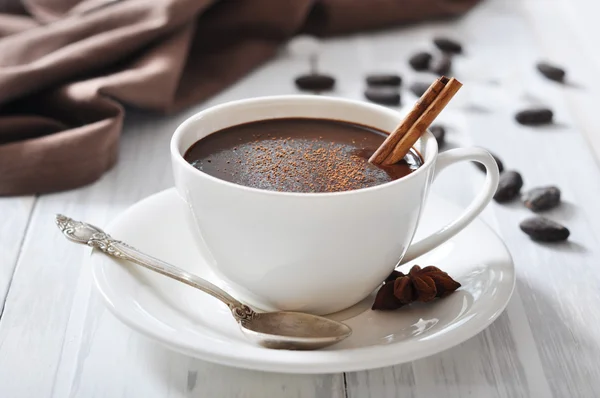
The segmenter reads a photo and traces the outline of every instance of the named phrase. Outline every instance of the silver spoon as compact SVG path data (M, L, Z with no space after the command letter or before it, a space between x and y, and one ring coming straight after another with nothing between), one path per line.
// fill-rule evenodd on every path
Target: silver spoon
M209 294L223 302L228 306L243 332L248 338L264 347L278 349L311 350L328 346L336 343L350 336L352 330L346 324L323 317L304 313L285 311L258 313L235 299L226 292L209 282L193 274L145 254L126 244L111 237L98 227L82 222L76 221L63 215L57 214L56 219L56 224L66 237L71 241L93 247L108 255L135 263L158 273L189 285Z

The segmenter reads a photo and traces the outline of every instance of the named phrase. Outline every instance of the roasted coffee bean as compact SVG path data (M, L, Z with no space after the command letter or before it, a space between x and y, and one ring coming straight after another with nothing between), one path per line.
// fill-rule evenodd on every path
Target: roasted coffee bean
M446 132L444 127L440 125L434 125L429 128L429 129L431 133L432 133L436 140L439 148L443 147L445 144L445 136Z
M418 52L410 57L409 63L412 68L417 71L425 71L429 69L432 58L431 54L427 52Z
M364 94L367 99L375 103L386 105L400 105L401 97L399 92L397 89L386 87L370 87L366 89Z
M431 68L432 72L439 75L448 75L451 70L452 66L452 62L451 58L447 56L444 56L434 61Z
M409 89L415 96L420 97L426 92L430 85L431 84L420 82L415 82L410 85Z
M498 187L493 199L497 201L497 202L502 203L510 201L518 196L521 189L523 185L523 181L521 176L518 172L514 171L505 171L500 177Z
M538 216L526 219L520 223L520 229L532 238L533 240L545 242L556 242L565 240L570 236L570 231L562 225L547 218Z
M334 87L335 83L335 79L331 76L318 74L310 74L308 75L302 75L295 79L295 83L297 87L301 90L308 91L329 91Z
M366 77L366 81L368 85L373 86L400 86L402 82L401 76L392 74L374 74Z
M462 53L462 45L458 42L452 39L440 37L434 38L433 42L438 49L443 52L448 53L454 54L458 54Z
M539 211L548 210L559 205L561 194L560 189L555 186L549 186L545 187L533 188L521 196L525 206L533 211Z
M499 172L502 173L504 170L504 166L502 161L494 154L489 151L492 156L496 162L498 167ZM477 168L483 172L486 172L486 168L481 163L477 162L473 162L473 163Z
M548 124L552 123L553 113L550 109L546 108L531 108L533 109L528 109L518 112L515 116L516 121L521 124L524 125L534 126L539 125Z
M544 62L539 62L536 66L539 72L547 78L551 80L559 82L563 82L565 78L566 73L564 69L548 63Z

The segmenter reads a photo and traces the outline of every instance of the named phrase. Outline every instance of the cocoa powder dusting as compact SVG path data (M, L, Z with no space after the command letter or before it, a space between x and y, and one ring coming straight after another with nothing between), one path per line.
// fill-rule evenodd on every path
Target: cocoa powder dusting
M343 122L314 119L274 119L235 126L212 134L193 145L185 156L186 160L200 170L221 179L255 188L291 192L339 192L369 187L385 183L405 176L420 166L421 160L417 152L412 152L404 160L393 166L381 168L368 163L368 159L385 138L385 134L376 130Z

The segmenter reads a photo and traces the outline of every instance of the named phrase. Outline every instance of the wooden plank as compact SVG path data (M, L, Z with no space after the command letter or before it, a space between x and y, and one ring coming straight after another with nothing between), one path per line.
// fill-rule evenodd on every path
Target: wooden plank
M98 307L89 309L87 318L82 326L82 331L94 330L93 336L86 332L87 337L81 342L81 347L74 348L75 360L69 363L70 369L62 365L58 375L54 397L115 397L119 396L162 397L329 397L343 398L343 375L331 376L289 375L249 371L212 364L176 353L144 338L125 327L103 309L100 302ZM93 310L96 315L91 316Z
M23 196L25 197L0 198L0 308L2 308L9 288L15 267L25 235L32 210L36 200L34 196ZM1 317L2 310L0 310Z
M524 18L535 34L533 38L539 49L538 57L555 63L565 68L567 72L567 82L565 86L555 84L554 91L559 93L573 119L573 127L586 139L586 143L595 155L596 162L600 165L600 120L597 116L598 93L600 93L600 81L597 76L600 69L600 55L597 50L597 42L600 35L600 27L596 21L599 9L597 2L582 0L575 1L563 0L555 0L550 7L546 2L534 1L529 1L520 5Z

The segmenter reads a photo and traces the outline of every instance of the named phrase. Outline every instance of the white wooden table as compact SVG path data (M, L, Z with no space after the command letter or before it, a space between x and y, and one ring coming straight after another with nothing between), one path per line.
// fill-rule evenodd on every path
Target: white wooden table
M93 287L89 269L82 267L84 249L67 243L54 226L53 215L58 211L102 226L138 200L172 185L168 148L169 139L176 126L190 114L216 103L255 96L294 93L293 78L307 67L283 54L212 100L180 114L165 118L130 111L125 124L119 164L97 183L77 190L49 195L0 199L0 303L4 304L0 324L0 398L127 397L438 397L600 397L600 168L600 118L597 110L600 105L600 53L597 49L600 27L595 21L600 8L596 0L488 0L462 20L327 40L321 68L339 77L335 95L361 99L365 73L381 70L399 70L408 82L417 79L405 62L410 53L431 46L432 35L445 32L462 40L468 53L455 62L455 73L466 86L440 118L450 128L448 140L454 145L487 147L500 156L508 168L521 171L527 187L556 183L562 190L565 203L549 215L572 229L570 243L551 246L533 243L518 229L518 222L530 213L517 203L508 205L491 204L482 216L505 241L513 255L518 275L517 289L505 313L485 331L461 345L436 356L398 366L363 372L314 376L261 373L218 366L172 352L126 328L107 312ZM434 191L460 204L467 204L484 177L473 167L467 165L446 172L435 185ZM556 111L557 126L533 129L519 126L512 121L515 109L532 102L544 103ZM574 84L566 87L543 80L532 66L539 59L549 59L566 66ZM415 99L406 91L404 104L409 107Z

